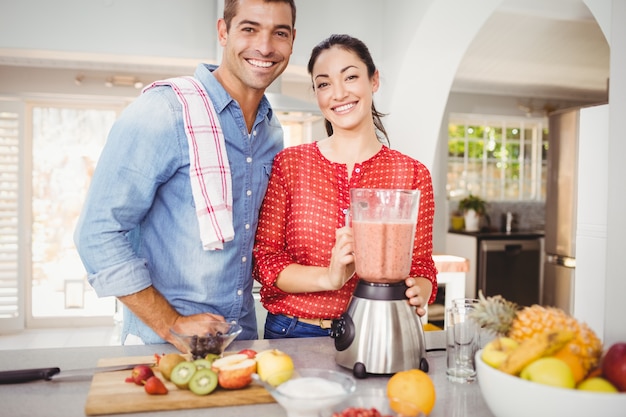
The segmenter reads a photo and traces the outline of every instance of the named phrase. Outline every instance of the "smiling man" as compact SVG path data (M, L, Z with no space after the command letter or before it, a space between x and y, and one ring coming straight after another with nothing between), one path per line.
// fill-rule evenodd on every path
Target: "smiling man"
M122 114L112 128L94 174L75 234L75 243L89 275L89 281L99 296L115 296L125 305L122 343L172 343L184 350L168 331L174 323L187 329L187 333L200 333L212 320L237 322L244 328L239 338L257 339L251 275L252 250L260 206L265 194L274 156L283 147L283 131L264 95L265 89L287 68L295 37L295 5L293 0L225 0L224 17L217 22L218 38L225 51L219 67L200 64L193 76L159 81L148 87Z

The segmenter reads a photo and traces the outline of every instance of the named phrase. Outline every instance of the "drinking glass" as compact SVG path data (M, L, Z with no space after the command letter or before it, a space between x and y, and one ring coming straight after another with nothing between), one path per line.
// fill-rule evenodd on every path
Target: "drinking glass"
M476 377L475 354L479 348L480 340L480 330L478 324L468 316L474 306L466 304L454 305L446 309L446 320L447 326L446 331L447 349L446 347L447 365L446 372L448 379L454 382L466 383L475 381Z

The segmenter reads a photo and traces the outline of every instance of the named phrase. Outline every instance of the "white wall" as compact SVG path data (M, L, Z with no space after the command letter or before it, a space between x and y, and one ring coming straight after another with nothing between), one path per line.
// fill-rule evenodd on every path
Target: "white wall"
M607 105L582 108L580 116L580 133L578 145L578 183L576 257L574 308L573 314L577 317L584 317L589 326L600 335L604 334L604 309L599 307L605 304L606 281L598 278L606 276L607 209L608 187L608 168L606 164L608 157L609 131L609 109Z
M95 54L125 55L128 60L137 55L205 59L214 57L216 48L215 14L216 0L186 0L179 2L168 0L0 0L0 48L22 48L36 50L51 50ZM194 13L180 13L181 8Z
M609 98L610 107L609 114L608 177L607 225L606 292L606 297L604 306L605 318L604 339L605 343L613 343L619 341L626 341L626 326L623 321L626 316L626 303L624 299L626 292L626 277L624 265L624 239L626 235L626 195L620 191L624 190L624 178L626 178L626 164L624 164L624 155L626 155L626 144L623 133L624 116L626 112L626 1L620 0L607 0L611 18L610 30L604 32L610 34L611 58L610 70L611 76ZM602 279L602 276L589 276L590 280Z

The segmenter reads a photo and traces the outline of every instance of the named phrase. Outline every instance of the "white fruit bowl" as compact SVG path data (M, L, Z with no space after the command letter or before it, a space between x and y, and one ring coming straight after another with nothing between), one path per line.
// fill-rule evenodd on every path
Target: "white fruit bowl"
M481 358L482 350L479 350L476 355L477 378L483 398L491 411L496 417L535 417L550 416L585 417L595 416L610 417L626 417L626 393L599 393L547 386L504 373L483 362Z

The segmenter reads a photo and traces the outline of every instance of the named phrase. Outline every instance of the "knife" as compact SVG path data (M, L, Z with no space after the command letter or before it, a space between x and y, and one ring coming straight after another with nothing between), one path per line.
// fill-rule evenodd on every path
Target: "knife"
M97 373L106 372L110 372L133 369L136 365L144 365L151 366L155 363L144 363L138 364L119 365L99 367L87 368L69 370L61 372L61 369L57 367L25 369L4 371L0 371L0 384L11 384L29 382L39 380L50 380L59 378L82 377L90 377Z

